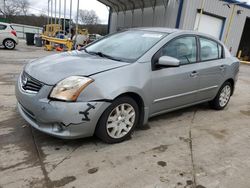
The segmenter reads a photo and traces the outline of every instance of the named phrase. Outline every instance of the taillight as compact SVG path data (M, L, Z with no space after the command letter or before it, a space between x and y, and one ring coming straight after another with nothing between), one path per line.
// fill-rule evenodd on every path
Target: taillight
M16 31L14 30L12 30L11 33L16 36L17 36L16 33Z

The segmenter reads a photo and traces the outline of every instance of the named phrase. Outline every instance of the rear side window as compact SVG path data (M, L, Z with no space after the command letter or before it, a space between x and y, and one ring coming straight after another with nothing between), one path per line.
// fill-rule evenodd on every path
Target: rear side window
M200 38L200 57L201 61L205 61L218 59L222 58L223 49L221 45L216 42L215 41L204 38Z
M4 30L8 27L5 25L0 24L0 30Z
M186 36L188 37L183 37L175 39L171 41L165 46L162 48L162 52L161 56L168 56L176 58L180 60L180 64L182 65L190 63L193 63L197 61L197 53L196 38L192 36Z

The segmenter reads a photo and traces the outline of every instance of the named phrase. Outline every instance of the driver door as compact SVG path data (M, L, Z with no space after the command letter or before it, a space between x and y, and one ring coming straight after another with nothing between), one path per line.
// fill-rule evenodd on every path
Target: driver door
M196 96L199 85L199 75L196 69L197 65L198 50L197 49L197 40L195 36L184 36L174 39L169 42L159 51L154 55L155 62L153 62L153 67L155 66L159 68L153 68L152 75L152 104L151 113L152 115L194 103L196 99ZM157 66L158 60L162 56L168 56L176 58L181 61L179 67L161 67Z

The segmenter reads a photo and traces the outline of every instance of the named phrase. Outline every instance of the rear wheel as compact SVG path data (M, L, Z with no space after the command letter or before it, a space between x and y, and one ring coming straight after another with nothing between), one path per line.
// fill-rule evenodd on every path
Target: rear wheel
M230 82L225 82L220 89L217 95L214 100L210 102L211 107L217 110L221 110L225 108L227 105L230 99L232 92L232 86Z
M124 97L117 98L105 111L101 117L98 123L96 131L96 135L105 142L110 143L116 143L121 142L129 138L134 129L138 122L139 116L139 109L137 104L132 98L124 96Z
M11 50L15 48L15 44L16 45L14 40L10 39L5 39L7 40L4 40L3 44L5 48Z

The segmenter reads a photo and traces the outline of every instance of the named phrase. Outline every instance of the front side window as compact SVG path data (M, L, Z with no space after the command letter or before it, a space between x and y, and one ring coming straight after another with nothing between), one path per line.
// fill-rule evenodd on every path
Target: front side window
M166 46L162 48L161 56L168 56L176 58L179 60L180 60L180 64L182 65L196 62L197 60L197 51L196 38L192 36L186 36L188 37L184 37L173 40L168 43L167 44Z
M166 33L137 30L131 30L129 31L125 31L117 33L113 35L111 35L97 42L92 44L89 46L85 48L86 52L93 53L105 54L106 58L108 56L118 60L122 60L128 62L133 62L143 55L158 42L167 35Z
M204 38L200 38L200 48L201 46L200 55L201 61L206 61L211 60L218 59L222 57L222 49L221 44L220 46L217 42Z
M5 25L0 24L0 30L4 30L8 27Z

